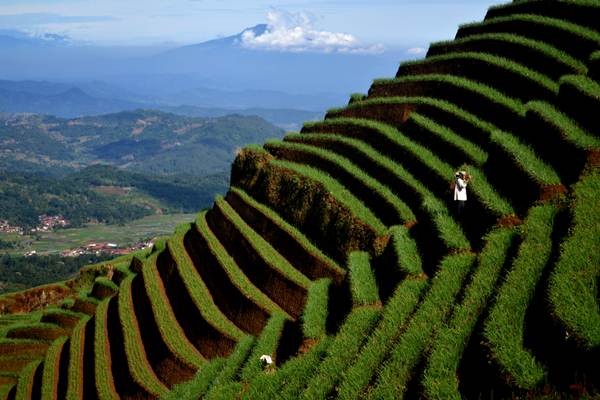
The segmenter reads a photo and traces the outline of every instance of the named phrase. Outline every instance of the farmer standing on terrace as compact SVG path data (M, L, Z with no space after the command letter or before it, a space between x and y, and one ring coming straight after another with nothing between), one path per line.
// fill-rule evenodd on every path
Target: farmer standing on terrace
M468 174L464 171L459 171L455 173L454 192L454 199L457 203L457 212L458 216L462 216L463 211L467 200L467 189L466 189L469 179Z

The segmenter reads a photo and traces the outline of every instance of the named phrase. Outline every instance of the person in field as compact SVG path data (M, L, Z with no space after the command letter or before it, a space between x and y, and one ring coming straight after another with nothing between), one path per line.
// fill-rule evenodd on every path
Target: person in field
M454 201L456 201L457 207L457 215L462 216L465 206L467 199L467 185L470 179L468 174L464 171L459 171L455 173L454 190Z

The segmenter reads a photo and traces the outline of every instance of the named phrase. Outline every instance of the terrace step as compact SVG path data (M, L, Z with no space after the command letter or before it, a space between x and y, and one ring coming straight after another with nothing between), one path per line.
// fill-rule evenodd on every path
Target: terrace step
M263 149L255 147L241 151L234 162L232 170L232 185L241 188L254 198L277 212L287 221L300 230L325 252L340 264L344 263L349 252L357 250L378 254L384 249L389 239L386 226L350 192L336 180L316 169L304 165L277 160ZM338 235L341 230L345 235Z
M462 379L458 374L459 365L479 318L493 294L495 288L503 270L510 259L510 251L516 234L512 229L500 228L488 233L486 245L478 257L477 266L468 285L465 290L462 300L454 309L451 319L436 335L431 352L428 357L422 381L425 398L430 399L462 399L459 390L459 383Z
M430 261L453 249L464 248L470 248L470 244L459 226L453 221L443 203L438 199L420 182L401 166L363 141L367 136L353 134L351 125L345 125L343 120L332 120L332 123L323 123L312 125L304 130L307 133L296 138L304 143L328 149L349 159L380 182L390 188L409 205L416 215L418 223L409 230L418 238L428 237L427 241L419 240L418 244L422 246L426 243L427 247L420 247L421 253L425 254L427 258L425 264L429 267ZM375 134L368 134L369 137L380 144L379 149L388 152L393 148L386 145L383 141L377 140ZM322 131L335 133L317 133Z
M448 101L455 104L459 104L464 110L503 129L514 129L521 125L526 110L523 103L508 96L494 88L463 77L446 74L429 74L425 75L404 75L394 79L381 79L374 81L369 91L369 99L381 97L428 97Z
M592 52L596 50L600 41L600 33L594 30L556 18L552 18L529 14L514 14L506 17L498 17L479 23L461 25L456 35L456 39L484 33L511 33L535 40L542 41L563 51L575 58L585 63Z
M299 317L305 301L310 280L298 271L266 241L250 228L228 203L221 198L217 198L214 207L207 215L208 224L217 237L248 279L263 293L295 319Z
M349 160L325 149L317 147L304 145L301 141L302 136L294 135L287 135L284 142L266 144L265 148L278 158L299 164L305 164L311 167L322 171L332 176L336 176L336 180L350 190L378 219L388 227L397 224L414 224L415 216L407 205L387 188L367 173L356 166Z
M522 64L487 53L466 52L466 53L460 52L428 57L421 60L406 62L401 64L396 75L396 79L405 76L435 74L445 74L463 77L491 87L505 94L523 102L534 99L552 99L558 90L558 84L546 76Z
M9 329L6 334L6 337L10 339L27 339L51 342L62 336L67 336L70 331L58 325L50 323L35 323L21 326L16 326Z
M533 14L562 19L568 21L594 29L597 29L600 18L600 5L591 1L581 0L556 1L550 2L542 0L529 0L527 1L521 1L490 7L487 12L485 19L489 19L517 14Z
M565 183L571 183L577 180L586 164L590 163L594 164L600 144L600 138L585 131L572 119L550 104L542 102L531 102L527 104L528 110L526 117L527 128L524 132L523 139L534 146L540 157L552 165Z
M551 255L552 249L552 236L554 220L557 210L553 204L533 207L524 223L523 236L519 249L508 274L498 292L495 303L491 309L485 323L484 337L489 348L493 361L507 378L510 384L523 389L531 389L541 384L545 377L546 371L533 354L525 348L523 344L525 315L528 305L533 297L536 286Z
M69 400L82 400L87 397L92 396L89 387L93 385L93 374L93 365L90 365L89 360L91 354L86 354L86 344L89 349L89 344L86 343L89 333L92 329L92 324L89 317L85 317L74 327L68 345L68 362L67 385L65 398Z
M68 372L67 365L68 351L67 337L62 337L52 343L47 353L43 363L41 386L41 400L48 400L65 398L66 392L67 376Z
M31 362L22 372L19 376L15 396L16 399L25 399L40 398L41 394L41 385L42 363L41 359Z
M155 333L156 327L149 324L142 327L137 317L133 294L133 286L134 280L140 280L135 276L130 276L122 282L117 300L118 304L119 321L121 326L124 347L126 358L126 366L119 366L127 371L124 375L134 382L134 386L139 386L146 392L155 396L159 396L167 392L167 384L174 382L165 372L166 368L159 368L160 365L165 363L164 359L165 347L164 343L157 344L149 334L150 329ZM162 353L163 357L159 358L158 353Z
M600 108L600 81L595 81L591 78L579 75L571 75L563 77L560 81L560 87L557 101L559 108L585 130L596 137L600 137L600 124L598 120L597 112Z
M415 377L415 369L419 361L423 356L432 333L443 327L446 319L454 305L455 298L459 293L464 281L469 274L475 259L475 254L465 253L447 256L441 263L436 276L432 279L430 287L418 308L407 323L406 327L393 346L388 358L379 367L376 382L370 394L371 398L402 398L406 393L409 384Z
M282 255L287 259L294 262L294 267L312 280L326 277L331 279L338 284L343 281L346 273L344 269L326 255L307 238L304 234L281 218L277 213L252 198L241 189L231 187L225 198L226 200L245 221L249 226L264 238Z
M484 33L482 34L474 34L450 41L436 42L431 44L427 53L427 57L438 56L453 53L486 53L514 61L522 65L526 65L533 70L548 77L557 82L561 76L568 74L584 74L587 70L585 63L573 57L561 50L546 43L510 33Z

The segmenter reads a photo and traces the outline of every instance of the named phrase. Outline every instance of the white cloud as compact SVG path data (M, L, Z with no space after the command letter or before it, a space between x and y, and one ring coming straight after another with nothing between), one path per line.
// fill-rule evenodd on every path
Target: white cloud
M299 52L341 53L358 54L376 54L384 52L383 45L364 45L353 35L346 33L333 32L317 30L314 26L315 17L305 12L293 13L275 9L271 9L267 15L267 30L259 34L249 29L242 34L242 45L247 48L278 51Z
M426 53L427 51L427 49L420 47L412 47L414 48L409 48L406 52L407 54L414 55L422 55Z

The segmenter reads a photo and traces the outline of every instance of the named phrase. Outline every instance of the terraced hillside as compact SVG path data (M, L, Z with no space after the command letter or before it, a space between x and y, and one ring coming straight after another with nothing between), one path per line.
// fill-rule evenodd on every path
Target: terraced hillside
M305 125L301 133L241 151L233 164L230 192L190 224L181 227L164 243L156 245L152 253L127 265L116 265L112 276L98 278L91 292L61 309L48 310L37 320L9 324L0 345L0 393L6 399L170 399L193 398L222 399L340 399L563 397L600 394L600 318L598 294L600 263L600 2L594 0L518 1L490 9L484 22L461 26L455 40L432 45L425 59L400 65L396 78L376 80L366 95L353 96L347 108L331 110L323 121ZM459 168L471 174L467 211L458 216L449 186ZM258 357L270 354L276 365L263 369Z

